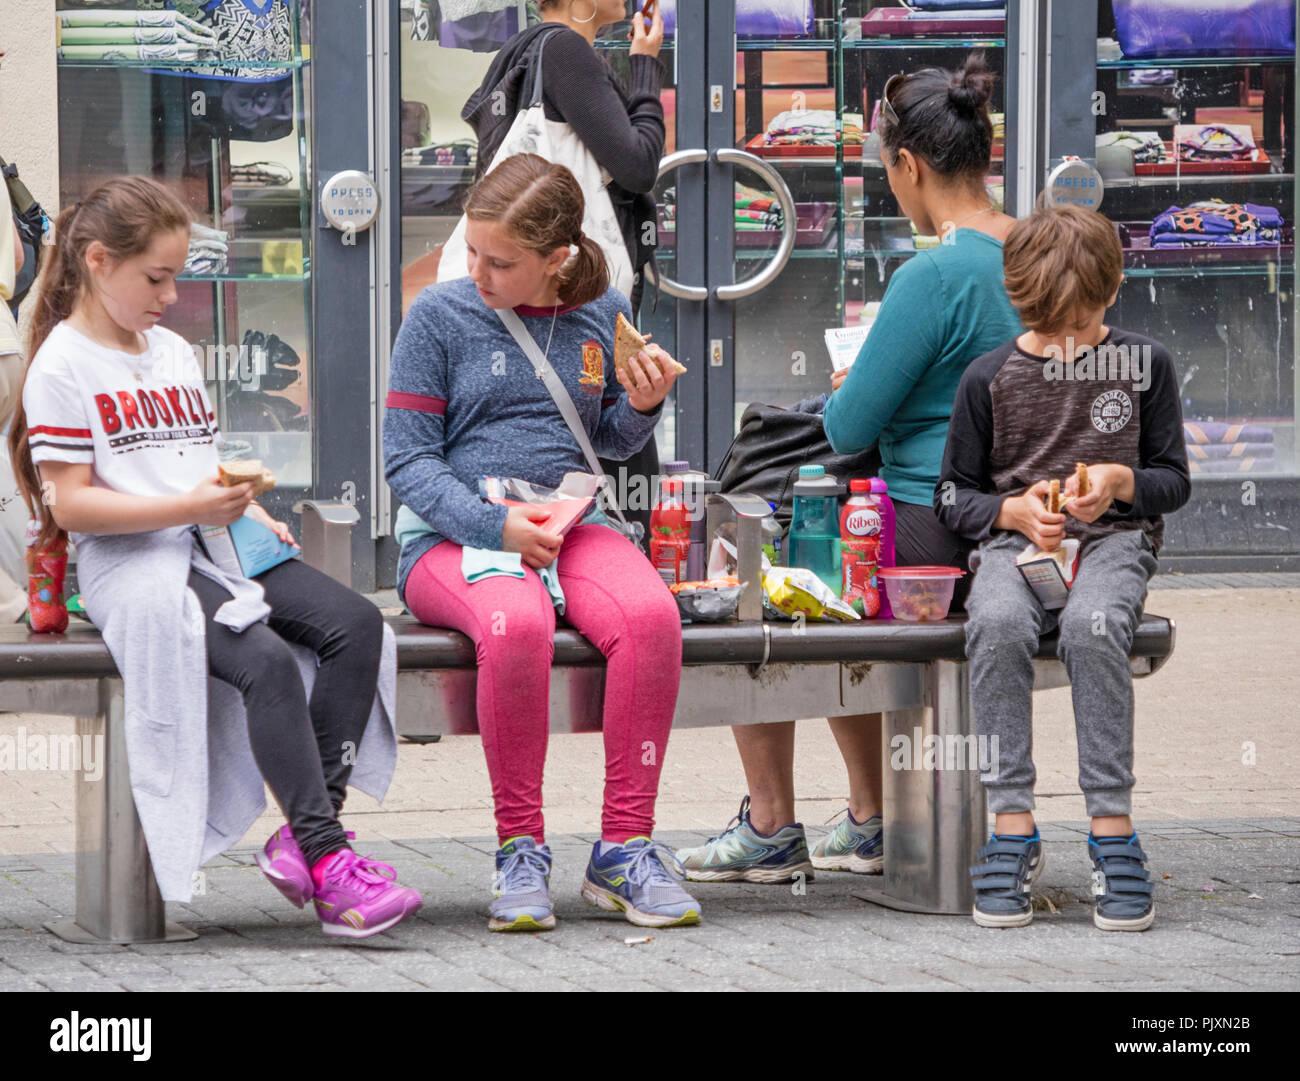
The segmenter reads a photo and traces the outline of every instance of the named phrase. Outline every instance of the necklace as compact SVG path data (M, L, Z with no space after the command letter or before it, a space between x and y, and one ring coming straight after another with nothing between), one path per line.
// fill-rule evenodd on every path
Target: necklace
M966 216L952 226L954 231L967 221L974 217L990 212L996 211L996 207L991 204L990 205Z
M549 351L551 344L558 315L558 311L559 301L557 300L553 310L553 316L546 346L544 352L544 356L549 362Z

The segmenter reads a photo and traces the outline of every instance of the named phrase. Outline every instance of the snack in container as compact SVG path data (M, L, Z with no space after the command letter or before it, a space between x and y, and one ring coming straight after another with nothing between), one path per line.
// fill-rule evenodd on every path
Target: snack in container
M695 622L716 622L730 619L735 616L740 598L747 585L734 576L724 576L706 580L681 582L668 586L676 598L683 619Z
M878 569L878 577L884 582L894 619L911 622L924 622L941 621L947 618L956 581L966 573L957 568L941 566L904 566Z
M780 615L792 619L801 614L809 619L828 622L846 622L860 620L860 616L852 607L842 602L812 570L795 567L777 567L765 572L763 577L765 606Z

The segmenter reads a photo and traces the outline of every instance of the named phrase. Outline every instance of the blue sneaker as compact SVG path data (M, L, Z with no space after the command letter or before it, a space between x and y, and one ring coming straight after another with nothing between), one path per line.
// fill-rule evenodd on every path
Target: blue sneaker
M1098 839L1089 834L1088 849L1093 863L1092 890L1097 899L1094 915L1094 925L1102 930L1125 931L1143 931L1153 924L1155 915L1154 886L1144 865L1147 859L1135 832L1129 837L1109 837Z
M690 881L746 881L760 883L781 883L794 880L801 873L807 882L814 879L804 828L800 823L790 823L770 835L759 834L749 819L749 796L745 795L737 815L727 829L701 846L678 850L677 857Z
M860 824L846 808L843 817L832 832L818 842L811 852L811 863L817 870L846 871L861 874L879 874L884 871L882 817L879 813Z
M644 927L661 927L700 924L701 905L678 884L683 868L669 848L644 837L634 838L602 855L599 842L594 846L581 890L582 900L603 910L622 912L629 922Z
M970 868L975 894L972 916L978 926L996 928L1027 926L1033 917L1030 889L1040 874L1044 863L1039 835L1036 828L1031 838L991 835L989 843L979 850L980 864Z
M548 889L552 858L548 845L537 846L532 836L521 836L509 839L496 853L496 876L489 925L489 931L541 931L553 929L556 922Z

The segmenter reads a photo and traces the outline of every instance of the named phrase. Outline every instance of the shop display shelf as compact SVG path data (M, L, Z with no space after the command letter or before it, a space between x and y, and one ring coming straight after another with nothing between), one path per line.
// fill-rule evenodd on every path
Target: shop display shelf
M1295 55L1266 55L1261 56L1205 57L1151 58L1139 58L1097 59L1098 70L1114 70L1144 68L1206 68L1243 67L1261 65L1294 65Z
M308 67L311 59L305 57L291 60L275 61L201 59L178 60L102 58L61 58L56 61L59 68L139 69L163 71L168 73L189 74L201 78L221 77L230 68L290 72Z

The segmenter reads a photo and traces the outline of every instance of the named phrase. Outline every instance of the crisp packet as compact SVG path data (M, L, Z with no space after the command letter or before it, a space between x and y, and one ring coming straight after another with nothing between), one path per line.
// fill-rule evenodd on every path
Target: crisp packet
M742 583L734 577L729 576L704 581L682 582L668 587L676 598L683 619L693 622L718 622L733 618L736 613L740 597L748 583Z
M834 596L833 592L810 570L794 567L776 567L763 575L765 607L791 619L801 614L810 619L829 622L847 622L862 619L856 611Z

